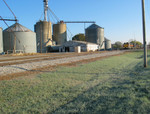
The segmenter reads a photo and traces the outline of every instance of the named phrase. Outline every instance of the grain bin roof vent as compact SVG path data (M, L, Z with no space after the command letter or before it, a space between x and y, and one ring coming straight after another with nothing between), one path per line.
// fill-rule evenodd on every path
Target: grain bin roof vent
M29 29L25 27L18 23L16 23L14 24L8 28L3 31L6 32L6 31L9 32L34 32Z
M101 28L103 28L95 24L92 24L92 25L87 28L88 29L92 29Z

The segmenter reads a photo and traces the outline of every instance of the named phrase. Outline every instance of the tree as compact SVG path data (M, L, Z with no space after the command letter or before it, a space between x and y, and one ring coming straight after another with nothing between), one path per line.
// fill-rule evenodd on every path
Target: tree
M85 41L85 35L81 33L76 35L71 39L74 40L81 41Z
M114 49L122 49L122 43L119 41L115 42L115 44L113 46Z
M131 43L137 48L141 48L142 47L142 43L138 41L134 40L129 43Z

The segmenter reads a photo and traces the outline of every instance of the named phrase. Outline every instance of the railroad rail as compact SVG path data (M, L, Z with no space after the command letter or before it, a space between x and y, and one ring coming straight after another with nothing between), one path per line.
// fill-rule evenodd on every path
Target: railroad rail
M66 58L77 56L88 55L92 53L88 53L84 52L86 53L79 53L81 54L75 53L66 53L50 54L38 55L34 55L30 56L32 55L26 56L4 56L0 58L0 66L3 67L1 66L13 65L27 63L36 62L48 60L53 60L57 59Z
M0 77L7 76L8 74L10 75L16 73L21 73L31 71L36 71L34 72L38 71L34 69L39 69L47 67L51 67L66 64L79 62L86 61L88 62L89 60L102 58L111 56L123 54L123 53L127 51L110 51L108 52L102 52L80 53L81 54L75 53L71 53L53 54L43 55L46 57L37 56L37 59L36 56L24 57L18 58L20 57L16 57L16 60L14 59L15 57L10 58L9 60L8 57L6 62L4 58L3 60L1 57L0 65L1 63L0 70ZM13 61L12 59L13 58Z

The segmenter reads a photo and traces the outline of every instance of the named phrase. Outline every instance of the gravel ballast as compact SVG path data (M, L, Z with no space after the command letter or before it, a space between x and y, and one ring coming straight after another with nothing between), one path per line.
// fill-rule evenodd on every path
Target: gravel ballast
M9 65L1 67L0 68L0 76L2 76L14 73L21 73L19 72L29 71L33 69L40 68L47 66L53 66L69 63L76 62L78 61L91 59L101 57L111 56L121 54L125 52L126 51L111 51L113 52L99 53L93 54L80 56L70 57L63 58L59 59L51 60L47 60L35 62L20 64L13 65Z

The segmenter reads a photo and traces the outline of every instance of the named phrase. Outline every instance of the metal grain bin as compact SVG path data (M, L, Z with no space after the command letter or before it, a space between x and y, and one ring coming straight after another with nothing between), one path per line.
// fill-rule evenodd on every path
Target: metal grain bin
M105 39L105 49L107 50L111 50L112 48L111 41L106 38Z
M34 27L35 27L36 36L37 48L37 52L42 53L46 53L47 51L47 46L51 46L53 44L52 37L52 27L51 22L44 21L40 21L39 23L38 21Z
M61 22L57 24L54 24L53 27L53 40L57 42L56 43L57 45L61 45L67 41L67 37L66 24L62 22Z
M105 49L104 36L104 28L101 27L95 24L92 24L92 25L88 27L85 31L85 33L86 41L89 42L98 44L100 46L100 50L104 50Z
M3 51L3 35L2 28L0 28L0 53L4 52Z
M36 45L36 36L35 32L32 31L23 26L18 23L15 23L15 24L4 30L3 33L4 49L5 52L9 51L7 50L13 51L13 50L15 46L15 51L21 51L25 53L35 53L37 52ZM14 38L15 39L16 36L16 42L15 42Z

